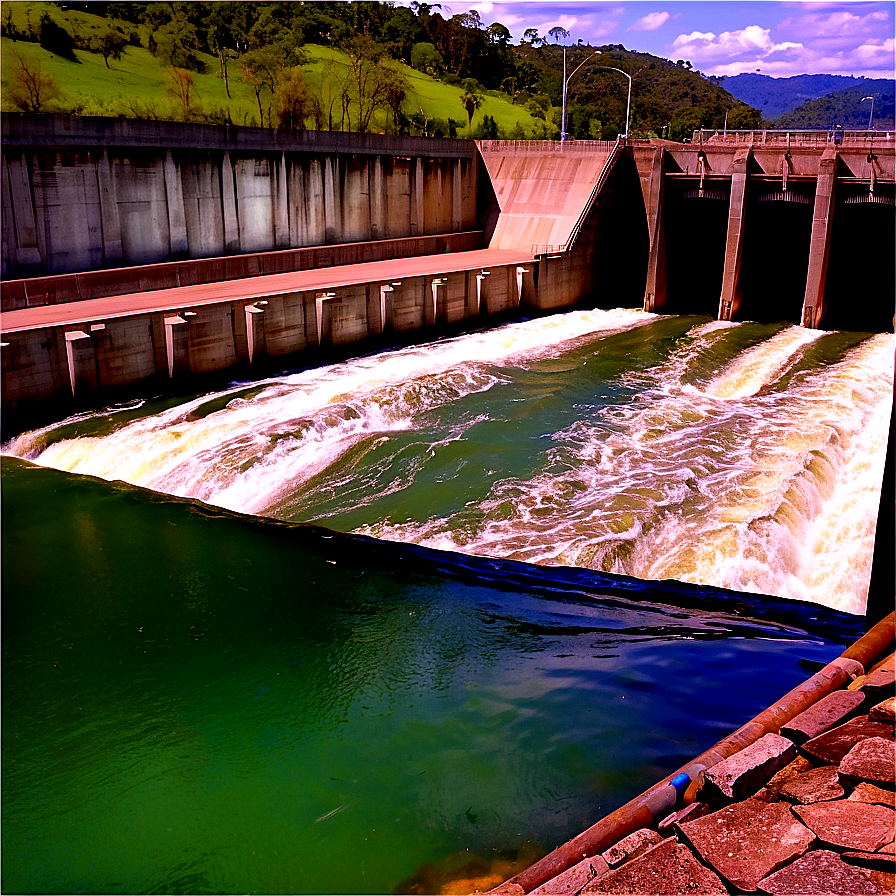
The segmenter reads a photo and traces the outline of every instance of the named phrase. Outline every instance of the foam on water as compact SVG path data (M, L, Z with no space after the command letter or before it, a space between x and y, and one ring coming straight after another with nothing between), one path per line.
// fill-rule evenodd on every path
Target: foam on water
M711 321L692 328L651 368L633 365L617 375L634 398L583 406L578 417L555 432L544 432L536 469L519 478L491 469L482 494L461 508L420 521L372 518L357 531L388 539L542 564L580 566L652 579L665 578L812 601L857 614L864 611L892 397L893 340L885 334L866 339L835 363L806 358L825 333L789 326L741 351L735 347L757 337L737 324ZM566 354L580 346L600 357L602 337L661 320L634 310L573 312L306 371L210 395L125 424L101 437L61 438L55 426L17 438L5 450L44 465L131 483L245 512L328 520L313 509L324 493L349 493L355 507L372 507L385 495L413 487L418 469L465 437L484 415L453 421L450 409L463 399L511 382L517 369L555 357L563 368L549 371L544 394L558 387L554 376L576 378L582 356ZM396 459L390 443L399 433L422 430L434 414L447 421L425 450L380 475ZM387 459L366 469L364 457L378 451Z
M487 390L502 378L494 366L509 360L532 360L557 354L584 339L645 324L657 316L627 309L582 311L509 325L502 328L337 364L265 381L264 388L249 401L239 396L243 386L190 401L157 415L132 422L108 435L51 441L58 424L16 438L3 450L46 466L108 479L117 479L184 497L192 497L233 510L262 514L287 494L331 465L365 437L411 428L415 416L475 392ZM206 414L205 409L230 394L235 397L221 409Z
M823 335L814 331L796 339L788 330L742 355L702 392L680 381L702 349L710 348L719 328L699 327L654 375L656 385L631 406L606 409L598 420L581 420L554 437L565 445L551 450L544 471L526 482L508 479L497 482L487 500L448 519L435 519L423 524L366 526L368 534L479 554L505 556L540 564L582 566L649 579L673 579L817 602L848 612L862 613L866 600L892 393L893 338L883 335L872 337L837 364L796 376L784 392L767 389L793 362L794 352ZM762 360L748 377L743 374L743 356Z

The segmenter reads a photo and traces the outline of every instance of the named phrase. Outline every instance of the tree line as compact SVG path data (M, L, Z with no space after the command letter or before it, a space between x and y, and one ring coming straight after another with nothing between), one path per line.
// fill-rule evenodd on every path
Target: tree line
M600 48L598 64L586 64L569 86L567 132L574 137L612 139L625 128L626 85L610 66L629 72L633 77L631 135L685 138L696 127L721 127L727 114L729 128L759 126L759 114L681 60L675 63L613 45L597 48L575 41L569 31L556 26L543 36L531 28L515 46L509 29L498 21L487 25L476 11L452 15L438 3L413 2L407 7L385 2L207 2L176 0L169 2L80 2L55 4L61 13L73 10L100 17L106 24L80 39L45 11L38 22L17 28L8 3L2 33L14 40L34 40L50 51L77 62L74 49L102 54L107 66L134 45L144 46L169 70L169 92L185 120L202 118L195 96L192 75L207 71L210 56L230 98L233 74L251 88L261 126L363 131L383 128L392 132L455 135L466 117L469 129L486 93L497 91L543 123L541 137L558 135L564 47L570 69ZM415 110L403 64L439 79L461 90L456 118L430 122L421 106ZM331 59L319 90L310 89L305 71L309 45L333 47L345 54L338 62ZM499 136L496 124L486 116L479 126L480 136ZM42 112L27 90L20 90L20 107Z

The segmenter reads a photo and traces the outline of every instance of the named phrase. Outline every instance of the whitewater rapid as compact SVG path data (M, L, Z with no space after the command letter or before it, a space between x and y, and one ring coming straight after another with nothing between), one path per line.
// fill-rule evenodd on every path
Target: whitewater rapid
M548 433L538 470L519 477L495 470L487 495L447 514L418 519L371 518L356 530L382 538L540 564L580 566L650 579L667 578L810 601L854 613L864 611L892 400L893 337L881 334L862 339L836 360L812 361L811 352L828 333L790 326L743 348L730 348L742 325L714 322L691 327L659 364L623 373L621 383L636 391L635 400L589 407L572 424ZM243 512L279 516L298 503L313 508L316 491L351 479L369 456L389 451L390 441L469 398L509 383L517 371L590 345L599 354L603 339L661 320L657 316L629 310L573 312L345 362L223 391L114 427L114 414L106 413L107 434L60 437L60 425L24 434L3 449L46 466L127 482ZM433 455L448 442L462 441L484 413L453 421L428 450ZM393 476L369 501L413 487L414 472Z

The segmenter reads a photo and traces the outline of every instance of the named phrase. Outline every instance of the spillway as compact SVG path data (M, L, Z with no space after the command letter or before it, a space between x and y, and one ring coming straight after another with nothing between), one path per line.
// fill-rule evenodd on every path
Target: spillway
M488 557L501 557L550 566L572 566L651 579L670 579L813 602L851 613L864 612L892 396L893 337L885 334L831 333L778 324L712 322L700 317L667 317L620 309L570 312L284 375L175 403L150 400L77 418L18 437L3 450L46 466L126 482L240 511Z

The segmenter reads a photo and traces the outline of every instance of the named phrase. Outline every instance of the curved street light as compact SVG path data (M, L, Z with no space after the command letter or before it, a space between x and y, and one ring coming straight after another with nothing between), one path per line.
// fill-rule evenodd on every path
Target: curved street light
M562 103L561 130L561 143L565 141L567 136L566 129L567 88L569 82L572 78L585 64L593 59L595 55L600 55L600 51L596 51L592 56L587 58L581 63L567 77L566 72L566 48L564 45L563 52L563 80Z
M874 109L874 100L876 99L872 96L867 96L862 98L861 102L864 102L866 100L871 100L871 109L869 118L868 131L872 130L873 115Z
M627 140L629 132L632 85L632 76L620 69L610 66L597 66L597 67L615 71L625 76L628 80L628 91L626 115L625 131L623 136ZM601 53L601 51L596 51L597 55Z
M588 57L582 62L567 76L566 71L566 47L564 47L563 87L562 96L561 143L567 139L566 124L567 92L569 82L572 78L584 65L593 60L595 56L602 55L602 51L596 50L592 56ZM627 139L629 131L632 85L632 76L620 69L610 66L597 66L595 67L615 71L625 76L628 80L628 94L626 116L625 131L623 137Z

